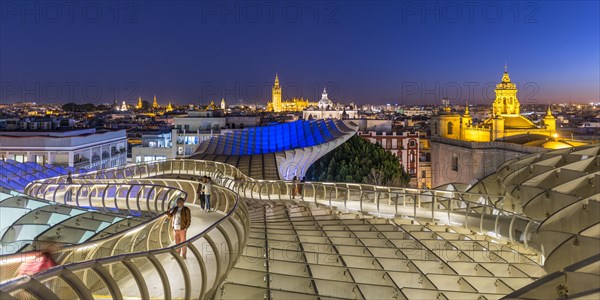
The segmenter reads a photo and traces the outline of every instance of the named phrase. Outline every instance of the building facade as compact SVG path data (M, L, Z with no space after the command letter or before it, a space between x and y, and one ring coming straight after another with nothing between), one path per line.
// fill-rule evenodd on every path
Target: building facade
M51 131L22 131L16 132L8 131L0 132L0 158L14 160L18 162L34 162L42 165L49 164L68 167L94 169L116 167L127 163L127 139L125 130L102 130L96 132L95 128L86 129Z
M432 168L432 185L434 188L443 185L453 183L471 184L495 172L499 165L509 160L515 159L528 154L546 152L548 149L540 147L532 147L511 143L502 142L498 141L485 143L481 142L471 142L445 138L433 137L431 142Z
M201 143L215 136L244 129L258 126L261 119L257 116L238 116L226 115L214 116L215 111L189 111L187 117L175 117L173 123L173 129L166 133L157 134L153 132L147 132L141 136L138 145L132 148L132 161L136 163L169 159L173 159L179 157L188 157L193 154Z

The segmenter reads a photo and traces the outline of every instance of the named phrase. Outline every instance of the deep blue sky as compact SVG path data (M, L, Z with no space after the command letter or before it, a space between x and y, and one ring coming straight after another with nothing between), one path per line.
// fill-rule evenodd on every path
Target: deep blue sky
M431 2L367 2L353 1L312 2L300 1L272 2L245 1L241 2L142 1L121 2L89 1L70 6L72 2L27 2L0 0L0 103L22 100L44 102L109 102L116 97L133 103L139 94L148 101L156 93L161 104L171 100L176 103L205 103L225 97L230 104L243 98L247 103L266 103L270 98L270 83L278 72L286 97L302 96L312 100L319 98L323 85L327 84L332 100L361 103L436 103L445 95L458 102L490 103L494 88L489 85L499 81L506 60L512 80L519 84L521 102L590 102L599 100L599 27L599 5L597 1L566 2L556 1L529 2L475 1Z

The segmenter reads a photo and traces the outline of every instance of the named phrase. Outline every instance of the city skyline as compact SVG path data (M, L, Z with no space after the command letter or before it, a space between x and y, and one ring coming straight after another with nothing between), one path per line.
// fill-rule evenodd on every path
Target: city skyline
M155 93L162 104L205 104L225 98L232 105L242 99L247 104L267 104L275 74L279 73L284 98L301 97L317 101L325 85L333 101L361 104L439 104L439 99L447 97L459 103L490 104L493 100L493 86L500 81L504 64L508 64L510 74L519 89L519 98L522 103L597 102L600 98L599 57L599 22L597 1L565 6L558 2L409 2L364 4L360 2L284 2L276 5L270 2L231 2L227 5L217 2L190 3L134 2L120 3L88 2L74 7L58 2L51 6L44 2L29 6L9 1L2 4L0 35L0 102L32 101L43 103L104 103L116 100L136 101L138 96L150 101ZM49 14L57 9L61 14Z

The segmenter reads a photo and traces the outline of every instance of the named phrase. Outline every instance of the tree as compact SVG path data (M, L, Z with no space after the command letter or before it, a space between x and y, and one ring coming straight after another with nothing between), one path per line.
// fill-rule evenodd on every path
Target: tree
M308 169L306 177L311 181L331 181L357 183L365 183L379 185L388 185L403 186L407 185L410 180L410 175L406 173L400 164L397 157L384 149L379 145L373 144L366 140L357 136L353 136L352 138L317 161Z
M364 178L365 183L367 183L375 185L383 185L385 181L385 175L383 171L379 169L372 168L370 173Z

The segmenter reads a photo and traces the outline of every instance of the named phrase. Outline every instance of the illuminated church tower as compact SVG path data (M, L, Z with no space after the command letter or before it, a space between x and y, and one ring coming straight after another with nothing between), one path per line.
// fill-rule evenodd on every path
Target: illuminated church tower
M507 71L507 66L505 63L504 72L501 82L496 85L495 94L497 95L493 104L493 109L492 113L494 116L499 115L520 115L520 104L517 98L517 92L516 85L510 81L509 75Z
M314 102L310 102L306 99L302 98L293 98L289 100L283 101L282 98L282 89L279 81L278 74L276 74L274 85L272 89L272 97L271 101L267 103L267 111L274 112L301 112L311 105L318 105Z
M556 119L552 114L550 105L548 105L548 107L546 115L543 120L544 126L545 124L546 129L548 129L552 135L556 133Z
M495 92L496 96L492 106L492 112L490 117L477 124L473 124L473 118L469 115L468 103L462 115L453 110L446 99L442 99L442 107L433 122L433 135L445 138L474 142L510 141L519 142L526 141L527 145L551 148L557 147L557 145L544 143L556 133L556 120L549 107L542 124L538 126L520 114L520 104L517 98L517 85L511 81L505 64L501 82L496 85Z
M281 88L279 83L278 74L276 74L274 85L272 89L272 110L275 112L280 112L283 110L282 107L282 93Z
M143 105L142 104L142 100L141 95L138 99L138 102L136 108L138 109L142 109Z
M154 97L153 106L151 106L155 109L158 108L158 104L157 99L155 94Z

